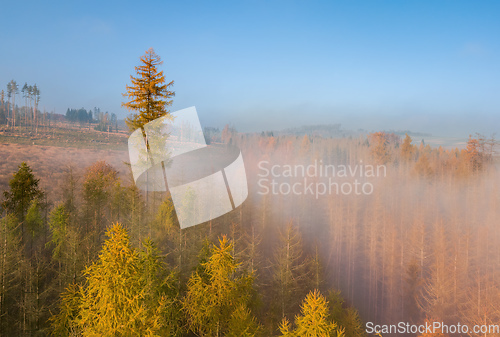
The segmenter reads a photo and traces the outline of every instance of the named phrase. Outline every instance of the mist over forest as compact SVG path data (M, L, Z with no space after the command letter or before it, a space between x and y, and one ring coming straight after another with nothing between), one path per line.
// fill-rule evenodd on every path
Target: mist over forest
M149 303L142 319L150 325L134 324L130 331L156 331L167 335L214 334L235 335L246 331L253 336L280 336L301 328L301 320L313 317L306 304L325 308L325 330L350 336L367 336L365 323L384 324L438 322L475 325L494 324L500 317L495 304L500 301L498 289L500 254L496 221L499 212L497 143L493 136L472 135L463 149L434 147L406 136L385 132L329 137L315 133L239 133L232 127L205 129L205 136L212 146L238 146L243 154L249 191L247 200L236 210L205 223L181 230L169 193L139 191L135 185L123 146L126 139L118 130L100 130L98 120L82 125L69 120L40 125L37 137L30 126L3 127L2 137L6 140L18 139L18 143L2 143L1 185L3 190L1 331L7 335L68 335L110 329L113 325L92 324L87 317L107 315L102 301L120 301L119 295L105 294L119 285L106 284L118 276L130 287L137 282L138 305ZM212 284L213 268L225 268L231 290L215 297L227 299L211 314L203 313ZM129 275L120 272L127 260L113 261L114 251L130 254L135 272ZM103 141L76 149L71 143L82 133ZM24 145L22 139L28 137L38 142L57 133L61 134L48 145ZM134 317L133 306L113 309L125 317ZM193 202L197 193L186 194L186 203ZM140 288L163 296L141 295ZM30 176L31 186L17 182ZM145 261L156 261L143 271ZM30 193L18 194L26 187Z
M57 3L28 0L0 3L0 337L276 337L500 337L500 133L500 39L500 1L437 1L195 1L69 1Z

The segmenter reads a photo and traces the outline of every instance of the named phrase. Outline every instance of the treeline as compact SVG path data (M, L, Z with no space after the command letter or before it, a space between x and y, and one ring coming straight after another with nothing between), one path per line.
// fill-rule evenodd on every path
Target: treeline
M25 335L46 334L57 329L55 334L97 334L105 328L114 329L112 317L138 317L137 325L120 324L136 331L176 331L180 334L245 335L240 328L257 335L303 335L303 326L323 326L320 333L344 330L345 336L364 335L361 319L379 324L406 322L442 321L447 324L495 324L499 320L500 238L496 219L500 216L498 180L494 153L496 142L492 137L472 136L463 150L432 148L424 143L385 133L374 133L368 137L335 139L309 136L273 136L269 134L240 134L228 127L221 132L220 141L238 145L244 156L250 196L238 209L219 218L181 231L171 201L165 193L138 191L131 180L119 178L117 170L101 161L81 172L69 167L64 181L60 182L60 195L48 195L32 184L36 180L27 165L22 165L4 195L1 243L1 288L0 329L10 336L20 332ZM361 162L387 166L387 175L373 181L373 193L366 195L325 194L316 199L304 194L257 194L260 161L278 165L309 165L321 161L325 165L356 165ZM317 308L322 324L307 324L311 308ZM105 313L99 310L116 298L118 304ZM295 183L297 178L282 176L280 182ZM110 289L123 289L123 297L116 297ZM196 195L189 192L184 202L192 202ZM121 305L121 298L135 304L129 307ZM114 248L123 253L123 260L117 259ZM120 284L136 285L124 290Z
M355 139L329 139L318 137L243 137L242 146L246 152L246 162L269 161L273 164L312 165L320 161L325 165L350 165L354 167L360 164L386 165L387 175L371 181L375 187L370 195L327 194L316 199L302 195L287 196L280 194L268 196L265 202L278 210L274 215L278 219L285 215L294 217L300 225L303 235L309 243L320 242L321 256L328 257L327 267L330 272L327 278L332 286L340 289L359 311L363 320L383 324L438 322L453 324L457 322L470 325L496 324L500 318L499 306L500 270L498 263L500 259L500 233L497 220L500 216L498 165L496 154L497 140L478 134L469 138L464 149L432 148L421 141L414 144L409 135L402 139L397 135L380 132ZM253 179L250 185L257 186L259 169L251 166L246 170ZM280 183L294 184L298 179L280 177Z
M460 150L457 148L453 149L433 148L429 145L425 145L423 139L418 146L412 143L411 137L406 133L404 140L393 133L376 132L369 135L367 141L371 149L371 155L377 163L400 165L415 162L414 170L416 174L427 176L435 175L444 176L466 176L479 172L493 162L496 147L498 146L498 142L493 135L488 137L478 133L474 136L470 135L465 148Z
M329 288L325 282L322 260L317 251L304 246L300 229L291 219L275 226L276 242L263 247L264 225L259 219L258 206L249 201L245 207L208 223L180 231L171 199L167 195L156 193L141 194L133 184L123 183L115 169L104 162L97 162L80 175L69 168L59 196L49 197L39 188L39 181L26 163L22 163L10 182L10 189L4 193L3 214L1 225L2 239L0 329L4 334L29 336L53 334L59 336L90 335L137 335L186 336L191 333L207 336L302 336L309 331L315 331L317 336L363 336L364 332L357 311L345 305L339 291ZM186 202L190 202L194 196L186 195Z
M292 128L289 128L279 131L272 132L281 135L292 135L297 136L301 135L316 136L328 138L328 137L335 138L341 138L351 136L355 136L360 134L360 132L356 132L349 130L344 129L340 124L333 124L329 125L310 125Z
M92 111L92 109L87 110L83 108L77 109L72 109L68 108L65 115L66 119L71 122L77 123L77 122L81 125L87 124L89 125L97 123L94 127L95 130L102 131L110 131L114 128L116 132L118 129L118 121L117 117L115 113L101 112L100 108L95 107Z
M17 127L25 127L25 129L37 133L38 131L38 126L43 125L50 124L52 114L50 113L39 111L38 107L41 97L41 93L40 89L36 84L32 85L25 84L21 87L15 80L11 80L7 85L5 90L0 90L0 123L5 125L10 129L14 129ZM25 103L20 107L19 102Z
M11 80L7 85L6 90L0 90L0 123L6 126L8 130L20 132L31 132L37 134L39 126L50 127L52 122L58 120L54 112L40 111L38 108L41 97L41 93L40 89L36 84L32 85L25 84L21 87L15 80ZM98 107L87 110L83 108L77 109L67 109L65 116L67 121L80 124L82 127L85 123L89 125L93 124L94 129L100 131L107 131L118 130L118 120L115 113L102 112Z

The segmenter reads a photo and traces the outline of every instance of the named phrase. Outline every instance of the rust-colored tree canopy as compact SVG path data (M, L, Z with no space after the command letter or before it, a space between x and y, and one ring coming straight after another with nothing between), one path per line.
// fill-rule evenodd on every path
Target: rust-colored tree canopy
M121 105L133 112L125 121L131 131L141 127L148 122L169 114L167 107L171 105L173 101L171 98L175 96L175 92L170 90L174 83L174 81L167 83L163 72L157 68L163 63L160 56L156 54L152 47L140 58L141 65L134 67L138 76L130 76L131 84L126 86L126 92L122 95L129 100Z

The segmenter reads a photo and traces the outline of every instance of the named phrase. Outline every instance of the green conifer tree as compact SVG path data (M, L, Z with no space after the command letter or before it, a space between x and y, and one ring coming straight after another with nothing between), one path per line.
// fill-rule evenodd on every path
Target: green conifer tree
M5 211L12 213L17 217L20 222L24 221L29 207L32 201L35 199L41 200L44 194L39 185L39 179L36 179L31 169L26 162L22 162L17 172L13 176L13 178L9 181L10 191L4 191L4 201L2 205Z

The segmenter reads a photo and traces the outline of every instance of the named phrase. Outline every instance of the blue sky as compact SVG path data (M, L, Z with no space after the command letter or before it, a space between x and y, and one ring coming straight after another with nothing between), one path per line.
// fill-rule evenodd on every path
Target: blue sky
M168 80L174 80L176 93L173 110L195 105L204 125L220 126L230 122L242 131L277 129L308 124L340 123L351 129L408 129L446 135L466 135L477 131L487 133L500 131L500 1L490 1L188 1L150 1L145 3L121 1L72 1L58 2L14 1L0 4L0 87L4 89L8 81L36 83L42 90L41 107L64 114L67 108L91 108L95 106L123 117L129 112L120 107L123 91L140 57L150 46L164 59L163 69Z

